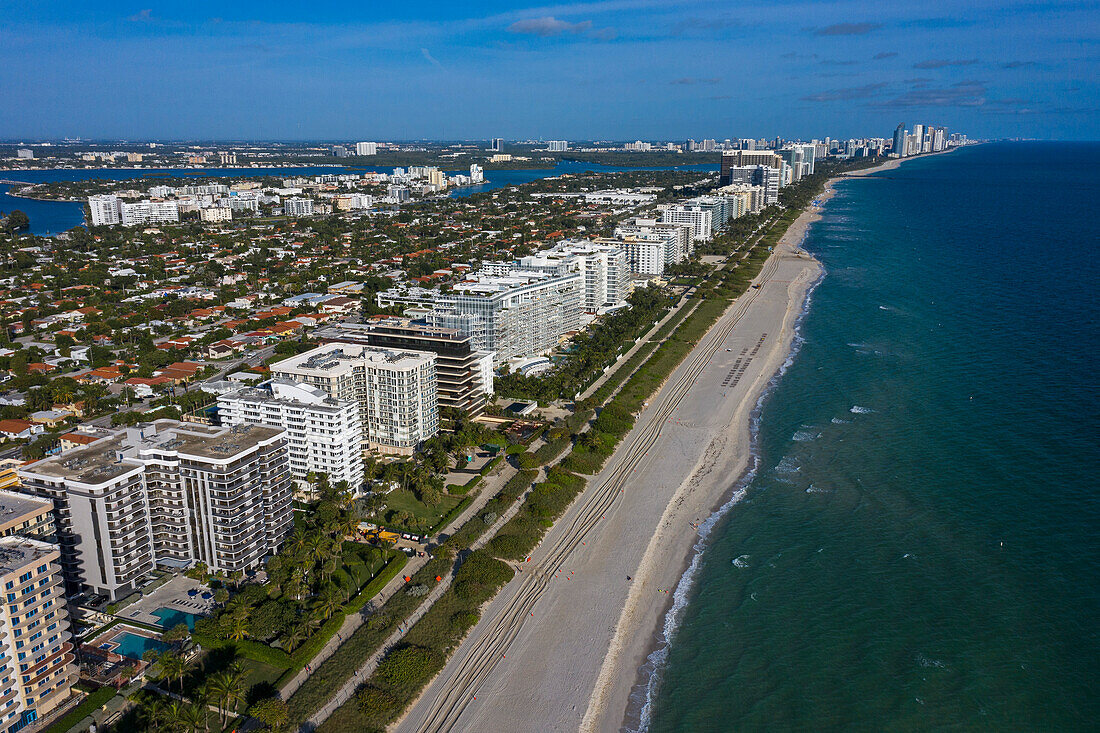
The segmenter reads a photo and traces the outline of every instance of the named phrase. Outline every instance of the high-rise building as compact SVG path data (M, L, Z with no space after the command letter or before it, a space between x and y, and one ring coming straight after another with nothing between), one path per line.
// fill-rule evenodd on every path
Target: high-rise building
M475 349L472 337L456 329L433 326L406 317L382 316L373 318L366 323L342 323L318 329L313 336L323 343L342 343L361 344L398 351L431 352L436 358L438 406L460 410L473 417L483 413L489 397L493 392L493 353Z
M317 387L339 402L354 401L358 403L360 420L363 427L364 447L385 453L410 454L424 441L434 436L439 428L438 393L435 355L427 352L394 350L346 343L324 345L271 365L273 379L304 383Z
M664 223L688 224L691 228L693 241L709 241L713 236L715 229L713 211L708 207L681 204L669 205L662 212L660 220Z
M301 482L311 473L324 473L332 484L343 481L355 491L363 484L362 429L358 402L354 400L338 401L317 387L276 379L261 384L255 388L247 388L220 396L218 400L218 420L223 426L258 425L286 431L290 473Z
M628 267L625 248L614 244L564 240L552 247L521 258L514 263L503 263L504 271L496 273L506 275L512 268L523 271L544 273L559 276L578 271L583 275L584 292L582 306L587 313L597 313L607 308L622 306L628 294Z
M568 141L562 140L552 140L548 142L548 151L553 152L563 152L568 151L569 147Z
M332 151L333 156L339 158L343 158L350 157L350 153L346 147L341 145L333 146Z
M164 420L127 428L92 443L25 466L18 474L26 491L53 501L55 523L65 581L75 590L90 589L116 600L139 589L158 566L179 569L203 561L211 571L231 573L259 567L277 548L292 526L291 489L285 431L257 426L221 428Z
M470 182L476 184L484 182L484 172L481 166L475 164L471 164L470 169Z
M748 166L724 166L725 176L722 182L728 185L743 185L762 188L763 204L767 206L778 202L778 194L782 172L780 168L761 165L752 165Z
M628 266L633 273L661 275L667 266L681 262L694 251L694 228L690 222L684 223L661 221L649 218L636 217L621 222L614 231L615 237L626 245ZM642 243L661 242L660 267L654 265L652 248Z
M289 217L308 216L313 215L314 211L313 200L308 198L287 198L283 203L284 214Z
M356 155L359 156L373 156L377 154L377 143L373 142L357 142L355 147Z
M502 152L504 147L504 142L503 138L493 138L491 141L491 151L498 152Z
M895 156L904 158L907 154L906 144L907 138L904 122L901 122L895 129L893 137L893 143L892 150Z
M91 226L102 226L117 225L121 223L121 203L116 195L95 195L88 198L88 204L90 212Z
M560 275L509 269L509 275L495 275L482 271L455 285L450 292L413 287L397 287L377 293L378 304L383 307L402 306L423 317L429 325L457 329L470 336L478 350L494 352L495 364L499 365L513 358L545 354L557 347L565 335L580 328L584 291L583 275L577 271Z
M121 225L126 226L161 223L172 223L180 221L178 201L154 201L120 202Z
M21 160L32 159L34 158L34 154L32 149L26 148L19 148L16 152L16 158Z
M35 722L46 717L71 696L71 686L79 679L59 563L60 551L54 544L15 535L0 538L0 579L6 599L0 611L0 683L3 705L0 709L0 729L12 732L39 729Z
M227 151L222 151L218 153L220 165L225 166L232 166L237 165L237 156L235 152Z

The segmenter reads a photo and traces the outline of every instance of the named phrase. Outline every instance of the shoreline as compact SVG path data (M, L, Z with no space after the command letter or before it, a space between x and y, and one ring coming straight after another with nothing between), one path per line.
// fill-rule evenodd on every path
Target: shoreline
M640 575L662 561L650 552L660 552L666 556L662 567L651 569L665 578L673 564L677 569L675 591L660 609L657 624L643 625L635 617L639 611L629 603L624 609L580 729L586 733L621 731L645 731L648 727L649 713L682 611L688 603L712 529L740 502L755 474L758 458L756 447L759 414L765 401L797 355L799 326L808 313L813 292L825 275L820 263L801 247L811 226L821 219L823 207L836 193L836 183L854 177L865 177L873 173L897 169L904 161L952 152L958 147L936 153L888 160L880 165L827 179L822 192L785 232L776 249L785 244L815 263L818 274L797 293L792 282L792 302L801 304L792 315L790 311L783 327L790 329L783 361L760 388L746 420L744 414L747 398L733 421L725 427L727 432L737 436L737 452L716 456L708 463L705 455L681 485L681 491L690 484L698 484L713 498L712 508L689 547L672 552L669 539L655 535L638 571ZM661 523L664 527L674 517L664 516ZM665 512L667 516L675 503L674 496ZM624 697L624 679L631 679ZM729 476L737 476L731 485ZM671 563L679 555L679 563Z
M734 300L647 402L613 456L533 550L523 572L502 588L441 670L389 730L620 730L642 667L660 640L655 632L667 618L674 587L684 600L688 586L678 589L698 549L701 529L725 502L753 459L753 419L768 389L788 364L809 290L820 279L821 265L798 247L811 224L820 217L821 206L835 190L835 177L787 228L747 291Z

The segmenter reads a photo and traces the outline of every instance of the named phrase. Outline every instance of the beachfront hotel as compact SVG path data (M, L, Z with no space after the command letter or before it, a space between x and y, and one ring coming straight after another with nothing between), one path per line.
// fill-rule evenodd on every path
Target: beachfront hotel
M59 563L60 553L56 545L16 535L0 537L0 582L4 600L0 616L0 730L13 732L32 727L70 697L72 684L78 679Z
M201 561L213 572L235 573L258 567L272 554L292 527L291 484L285 431L255 425L221 428L164 420L128 428L89 444L31 464L18 471L25 491L52 500L63 575L72 590L90 590L116 600L140 588L157 567L183 569Z

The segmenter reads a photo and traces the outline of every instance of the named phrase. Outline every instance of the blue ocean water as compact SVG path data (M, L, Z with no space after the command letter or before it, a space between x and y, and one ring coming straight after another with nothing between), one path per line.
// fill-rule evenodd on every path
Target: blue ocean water
M1100 389L1097 376L1100 225L1091 212L1100 193L1100 143L1007 143L983 145L911 162L868 179L843 181L806 243L827 268L801 325L800 351L764 403L758 419L758 467L745 492L712 533L646 713L649 731L816 730L1096 730L1100 716L1100 497L1095 484L1100 465Z
M186 176L198 179L267 176L292 177L351 172L392 172L393 167L362 167L350 168L328 166L324 167L166 169L57 169L0 171L0 179L30 183L91 180L130 180L153 176ZM59 233L83 224L83 203L43 201L8 195L12 185L0 184L0 213L21 210L29 216L31 233L46 236ZM562 160L554 168L490 170L486 172L486 183L455 189L451 195L464 196L529 182L558 175L588 171L613 172L632 170L665 170L669 168L625 168ZM675 170L715 172L718 166L694 164L674 167ZM469 171L447 171L452 174Z

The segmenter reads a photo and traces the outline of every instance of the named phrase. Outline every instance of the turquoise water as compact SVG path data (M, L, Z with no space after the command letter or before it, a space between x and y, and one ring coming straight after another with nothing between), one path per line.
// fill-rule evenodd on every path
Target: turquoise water
M129 632L122 632L112 637L111 642L118 645L113 651L127 657L140 660L144 652L149 650L162 651L168 648L168 645L156 639L150 638Z
M189 613L166 607L162 607L152 612L160 621L158 625L166 629L170 629L181 623L185 623L189 630L194 630L196 620L203 617L198 615Z
M1092 214L1099 192L1100 144L990 144L908 163L875 179L844 181L806 242L827 268L801 325L801 349L760 410L756 468L743 497L713 529L648 708L638 715L647 691L637 688L631 725L655 732L754 730L1096 730L1100 716L1100 534L1100 502L1093 479L1100 468L1097 304L1100 227Z

